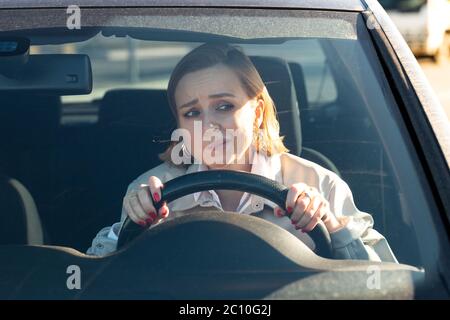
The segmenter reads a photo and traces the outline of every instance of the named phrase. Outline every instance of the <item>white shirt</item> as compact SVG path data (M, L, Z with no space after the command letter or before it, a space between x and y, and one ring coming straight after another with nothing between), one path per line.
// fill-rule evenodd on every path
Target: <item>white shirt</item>
M280 154L269 157L261 154L255 154L252 166L251 173L261 175L290 187L294 183L302 182L317 189L330 203L330 211L337 217L346 215L351 218L347 226L330 234L335 258L347 259L368 259L378 261L384 261L397 262L385 238L373 228L373 220L370 214L359 211L354 203L352 194L347 184L336 174L312 162L289 154ZM272 210L261 210L266 206L272 208L276 206L273 202L255 195L244 193L235 212L246 214L260 212L262 218L276 224L290 232L314 250L314 242L307 234L295 229L288 218L279 218L274 215ZM179 176L191 173L208 170L206 166L199 164L193 164L186 168L175 167L167 163L163 163L141 175L129 185L127 192L138 189L141 184L147 184L150 176L157 176L163 183ZM223 211L217 192L211 190L188 195L173 201L168 204L170 212L169 217L175 212L180 212L191 209L197 206L206 207L214 207ZM123 208L122 212L121 221L103 229L98 233L87 253L94 255L104 255L115 251L121 226L127 215Z

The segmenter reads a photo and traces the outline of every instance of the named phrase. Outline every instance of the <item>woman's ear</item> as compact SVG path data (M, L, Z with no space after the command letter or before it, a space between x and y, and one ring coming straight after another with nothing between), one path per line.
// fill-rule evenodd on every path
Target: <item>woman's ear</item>
M265 106L265 102L263 99L257 98L256 102L255 115L255 121L259 129L259 126L260 128L263 121Z

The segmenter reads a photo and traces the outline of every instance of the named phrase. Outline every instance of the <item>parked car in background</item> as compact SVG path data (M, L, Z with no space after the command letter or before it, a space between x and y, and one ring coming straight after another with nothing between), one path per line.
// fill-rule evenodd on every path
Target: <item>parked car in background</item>
M449 54L449 47L450 43L448 35L446 35L446 30L450 28L450 1L446 0L379 0L380 4L384 7L404 37L413 52L417 56L431 56L437 63L447 58Z
M447 11L446 9L447 13L447 32L450 32L450 0L447 0Z

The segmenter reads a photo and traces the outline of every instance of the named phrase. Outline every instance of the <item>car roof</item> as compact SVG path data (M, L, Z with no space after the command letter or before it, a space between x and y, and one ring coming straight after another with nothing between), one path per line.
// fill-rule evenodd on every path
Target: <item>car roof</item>
M81 7L174 7L192 7L196 6L217 7L278 8L294 8L317 9L333 10L356 11L362 11L366 9L366 5L360 0L348 0L344 1L340 0L128 0L125 5L123 0L79 0L75 3ZM74 4L74 0L4 0L0 2L0 8L4 9L9 8L63 8Z

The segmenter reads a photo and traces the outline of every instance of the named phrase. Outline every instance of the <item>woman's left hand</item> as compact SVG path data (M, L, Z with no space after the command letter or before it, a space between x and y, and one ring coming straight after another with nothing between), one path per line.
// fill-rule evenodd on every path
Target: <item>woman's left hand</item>
M286 206L287 214L290 215L291 222L297 230L300 229L304 232L308 232L314 229L320 221L323 221L329 233L335 232L345 226L345 223L339 222L333 213L331 213L328 201L320 194L318 190L303 183L297 183L290 186L286 201ZM277 217L282 217L286 215L285 211L278 207L275 207L274 212Z

